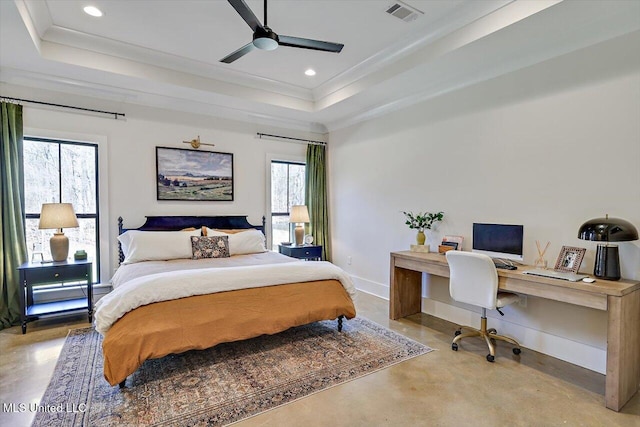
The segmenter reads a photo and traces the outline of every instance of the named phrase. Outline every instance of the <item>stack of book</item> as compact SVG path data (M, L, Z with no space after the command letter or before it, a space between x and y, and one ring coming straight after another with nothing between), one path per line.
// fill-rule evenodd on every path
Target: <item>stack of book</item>
M445 235L441 243L438 248L440 253L444 253L450 250L462 250L462 246L464 238L462 236L450 235Z

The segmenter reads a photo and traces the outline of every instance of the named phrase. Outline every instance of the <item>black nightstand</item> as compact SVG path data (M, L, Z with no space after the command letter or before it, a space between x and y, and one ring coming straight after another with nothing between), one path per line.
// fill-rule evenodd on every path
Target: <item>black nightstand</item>
M300 246L286 245L279 245L279 252L284 255L300 259L311 260L321 260L322 256L322 245L304 245Z
M19 295L21 310L21 317L22 333L26 334L26 325L28 321L36 320L41 315L55 314L87 309L90 323L92 319L93 310L92 299L93 295L92 282L92 262L88 260L67 261L46 263L25 263L18 267L20 280L20 290ZM87 282L87 297L60 301L34 304L33 297L33 286L43 284L78 281L82 280Z

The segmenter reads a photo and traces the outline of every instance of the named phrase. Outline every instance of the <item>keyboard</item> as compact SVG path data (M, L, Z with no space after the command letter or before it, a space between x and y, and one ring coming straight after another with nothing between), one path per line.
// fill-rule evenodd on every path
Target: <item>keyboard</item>
M554 270L533 269L529 270L523 271L523 274L533 275L545 277L570 281L575 282L579 281L588 276L586 275L569 272L558 271Z

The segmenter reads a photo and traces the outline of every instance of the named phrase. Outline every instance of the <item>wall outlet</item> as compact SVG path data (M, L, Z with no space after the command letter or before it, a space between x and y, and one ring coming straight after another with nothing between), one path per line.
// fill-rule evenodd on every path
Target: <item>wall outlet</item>
M519 295L519 300L518 305L521 307L527 307L527 295Z
M352 264L352 258L353 257L349 256L347 258L347 264L350 265Z

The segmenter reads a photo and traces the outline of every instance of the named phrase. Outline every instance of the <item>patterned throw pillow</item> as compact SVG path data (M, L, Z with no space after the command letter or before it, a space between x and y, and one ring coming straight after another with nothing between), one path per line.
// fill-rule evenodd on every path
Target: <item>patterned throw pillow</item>
M192 259L217 258L225 258L230 256L229 251L228 236L213 236L209 237L203 236L191 236L192 252Z

